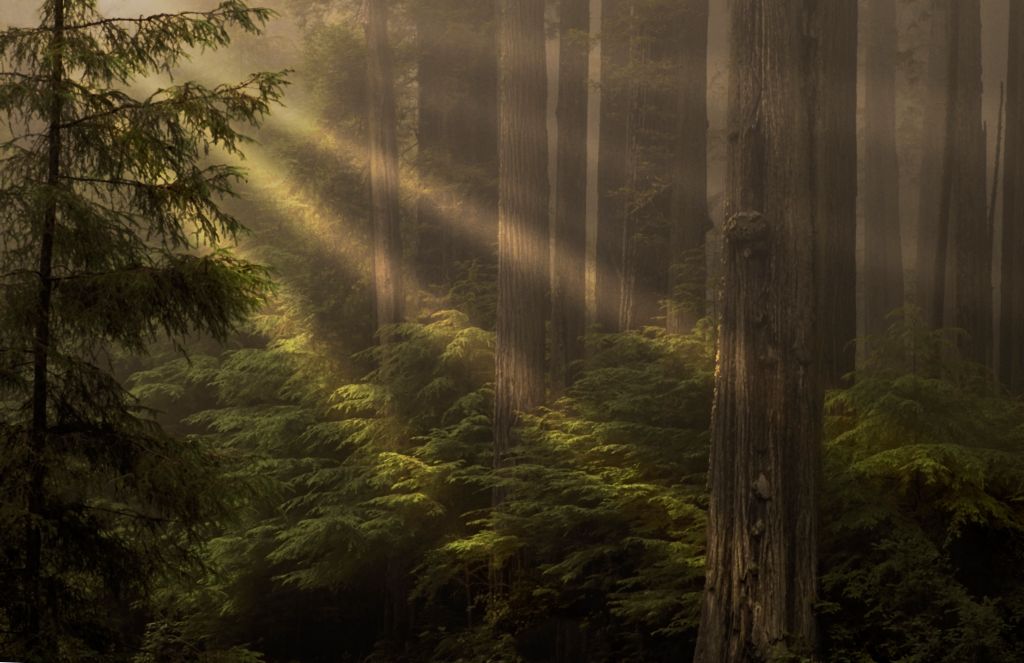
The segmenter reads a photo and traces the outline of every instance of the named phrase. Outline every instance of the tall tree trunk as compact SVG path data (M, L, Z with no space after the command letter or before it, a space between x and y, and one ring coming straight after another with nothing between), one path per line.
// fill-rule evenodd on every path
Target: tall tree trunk
M558 124L558 156L557 197L554 222L553 266L551 334L551 375L553 391L559 393L574 380L574 363L583 357L583 339L586 323L585 282L586 276L587 110L589 44L589 0L562 0L560 7L560 72L557 116Z
M498 117L498 62L495 3L476 0L457 0L461 19L460 34L464 35L453 50L454 59L453 70L458 72L458 97L453 116L451 148L455 165L462 173L463 192L459 202L459 216L470 228L469 236L487 239L477 245L455 238L455 257L461 261L473 260L493 264L497 237Z
M730 218L725 229L725 279L712 433L706 582L695 660L702 663L774 660L781 655L810 655L815 637L813 609L816 593L817 484L820 470L821 390L815 353L820 349L815 324L817 310L814 175L814 78L820 69L812 59L814 42L808 33L826 2L819 0L734 0L732 14L729 154L727 208Z
M630 62L630 41L628 33L630 22L630 0L604 0L602 11L601 41L602 55L602 94L598 175L598 213L596 247L596 320L600 329L606 332L620 331L620 306L623 296L623 236L625 228L626 192L628 188L628 155L630 148L627 135L629 104L628 86L623 83L623 73Z
M425 3L416 6L417 50L418 118L417 128L418 170L435 185L423 192L417 200L417 274L420 284L440 295L447 291L453 277L454 259L450 223L446 216L451 214L447 191L437 190L454 186L449 180L452 169L451 144L452 140L453 108L456 104L452 70L452 50L445 34L448 26L437 9Z
M638 318L638 311L642 253L640 237L645 209L650 203L645 200L647 183L642 171L644 138L648 129L648 105L652 100L649 94L650 85L635 73L628 80L625 90L626 99L625 116L625 152L622 156L624 167L624 186L620 198L622 220L620 237L617 248L619 252L618 316L616 330L623 331L633 329ZM651 40L640 30L642 22L636 0L629 0L626 4L628 20L628 71L641 72L650 59Z
M967 331L960 343L962 356L985 365L991 365L992 349L992 291L991 274L992 234L988 224L986 180L986 139L982 116L982 66L980 0L959 0L955 3L950 38L956 54L950 61L949 148L947 152L950 188L945 194L949 199L943 206L948 212L950 246L947 251L946 303L953 326Z
M865 329L869 335L881 335L888 327L887 314L904 305L903 269L901 248L899 163L896 142L895 70L897 63L896 0L868 0L864 33L866 37L865 74L867 82L865 92L865 147L864 212L865 234L864 277L864 305Z
M830 0L817 6L814 30L818 46L815 133L817 138L814 171L816 188L819 291L819 336L822 341L821 376L825 386L830 388L840 386L843 376L855 370L855 341L857 334L856 269L857 207L857 0Z
M943 325L943 307L941 300L944 278L944 268L936 271L939 249L939 235L946 230L940 220L944 186L943 166L945 159L949 96L948 91L951 47L948 40L950 0L934 0L931 22L924 109L925 108L923 151L920 178L920 198L918 214L915 302L921 310L925 322L935 328Z
M669 304L666 321L667 329L674 333L688 333L705 313L707 285L705 237L711 226L707 200L707 152L708 132L707 77L709 0L686 0L683 4L679 26L677 108L678 122L676 127L669 237L670 261Z
M52 333L51 324L53 285L53 256L58 214L56 188L60 186L62 146L63 91L65 76L63 53L64 46L65 0L53 0L53 17L49 89L51 96L47 136L48 148L47 185L53 190L41 221L38 267L39 288L35 314L35 331L32 355L33 363L30 439L30 468L26 541L26 637L30 661L50 660L57 655L43 622L44 591L43 582L43 547L41 522L45 517L46 450L48 438L49 365L52 352Z
M548 271L548 193L546 119L546 74L544 0L501 0L499 114L499 180L498 285L494 430L496 467L503 466L514 443L513 429L519 414L540 405L544 396L545 341ZM496 502L503 497L496 491Z
M388 0L365 0L365 27L368 55L368 116L371 208L374 246L373 261L377 329L399 322L402 318L404 299L402 275L402 256L398 183L397 122L392 60L388 36Z
M967 331L960 344L965 357L984 364L990 363L992 322L991 239L986 206L986 141L982 118L980 5L978 0L938 2L934 19L932 56L945 56L941 107L944 113L940 140L928 138L926 164L933 176L934 147L942 144L939 185L932 193L927 188L934 179L922 177L922 211L919 253L919 300L925 308L926 320L934 326L954 326ZM939 62L931 62L929 69L940 66ZM938 129L930 127L929 135Z
M1024 5L1014 1L1010 7L1009 46L1006 100L1005 143L1003 181L1002 250L1001 283L1000 374L1004 384L1017 394L1024 390Z

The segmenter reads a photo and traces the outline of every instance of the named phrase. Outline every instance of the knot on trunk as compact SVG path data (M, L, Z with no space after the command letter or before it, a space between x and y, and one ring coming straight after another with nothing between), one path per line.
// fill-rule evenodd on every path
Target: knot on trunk
M763 501L767 501L771 499L771 486L765 474L761 472L752 485L752 489L757 498Z
M732 215L726 222L723 229L723 235L728 245L742 252L745 257L749 257L755 253L760 253L766 250L769 231L768 225L759 211L745 210Z

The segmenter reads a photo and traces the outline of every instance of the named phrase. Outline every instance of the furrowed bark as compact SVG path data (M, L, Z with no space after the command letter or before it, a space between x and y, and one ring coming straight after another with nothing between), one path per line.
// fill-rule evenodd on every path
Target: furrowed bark
M706 582L695 661L731 663L768 660L787 655L811 656L815 639L817 495L820 468L821 390L817 361L815 216L814 181L814 40L808 32L823 4L814 0L737 0L733 6L727 206L730 219L725 228L725 274L712 431Z

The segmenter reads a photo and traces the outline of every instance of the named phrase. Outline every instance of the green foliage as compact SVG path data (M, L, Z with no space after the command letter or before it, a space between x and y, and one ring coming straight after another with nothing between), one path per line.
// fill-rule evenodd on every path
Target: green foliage
M467 603L465 610L496 632L514 636L522 650L541 646L542 636L558 619L586 632L598 648L586 654L589 660L620 660L643 649L664 645L658 639L694 633L697 599L702 582L700 559L704 522L701 504L706 460L706 423L710 401L710 375L707 349L699 340L674 338L652 329L645 332L595 338L593 352L580 380L555 408L527 420L513 465L495 472L483 466L458 478L483 487L501 486L506 497L500 509L469 515L469 535L448 541L431 553L420 572L419 593L433 598L455 583ZM492 593L495 568L506 578L507 592ZM469 660L488 660L483 652ZM636 632L656 636L650 640Z
M115 378L109 364L120 352L139 352L165 336L180 344L196 332L223 338L263 303L270 285L265 270L228 251L243 225L219 205L244 178L241 169L209 160L214 149L238 156L247 139L239 127L257 125L281 97L283 74L256 73L240 83L205 86L189 82L165 85L144 96L129 92L140 78L167 73L196 49L225 47L233 30L259 32L272 13L235 0L225 0L211 10L126 18L101 17L93 0L65 0L62 30L56 29L56 2L43 3L39 28L6 28L0 35L0 113L8 130L0 141L0 460L0 527L6 534L0 549L0 580L11 598L0 607L2 654L35 661L108 660L132 641L133 624L157 577L190 573L198 563L194 545L210 536L210 524L224 509L212 487L220 473L221 458L197 442L172 438L161 430L150 411Z
M1001 393L981 368L958 359L953 334L925 329L912 312L896 320L885 339L868 339L872 352L850 388L830 395L827 498L822 607L829 645L836 660L962 661L967 660L1015 661L1023 655L1020 609L1024 588L1013 571L1024 557L1024 447L1020 435L1024 412L1020 402Z

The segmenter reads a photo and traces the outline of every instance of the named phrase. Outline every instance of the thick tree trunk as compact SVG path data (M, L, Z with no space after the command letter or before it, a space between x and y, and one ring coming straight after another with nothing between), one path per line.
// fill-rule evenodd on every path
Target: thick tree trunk
M30 662L50 660L56 656L55 646L47 635L43 617L44 596L42 522L46 515L45 483L47 474L45 457L48 438L49 367L52 350L52 334L53 256L58 214L56 192L54 190L41 220L38 267L39 287L35 313L35 330L32 354L33 362L30 439L30 470L26 526L26 613L25 633ZM47 136L48 148L47 185L52 189L59 187L61 176L63 99L62 90L66 78L63 59L65 10L64 0L54 0L49 89L51 96Z
M808 32L824 2L816 0L734 0L730 92L730 132L727 207L730 219L725 228L725 285L719 343L719 361L712 428L707 574L695 660L704 663L772 660L783 655L808 655L813 648L815 633L813 610L816 594L817 485L820 468L821 390L816 358L819 345L815 323L817 306L815 233L814 162L814 43Z
M1001 282L1000 375L1005 385L1016 393L1024 392L1024 5L1014 1L1010 6L1009 47L1006 98L1005 143L1003 181L1003 224Z
M889 325L887 314L904 305L904 291L901 243L899 163L896 142L895 70L897 62L896 0L868 0L864 33L866 37L865 60L865 162L864 197L865 247L864 264L864 305L865 327L867 334L876 336L885 332Z
M374 250L373 257L375 304L377 329L399 322L402 318L404 302L398 183L397 123L392 61L388 35L388 0L365 0L365 27L368 55L368 116L371 208Z
M705 238L711 226L707 200L707 151L708 129L707 88L707 62L709 7L708 0L686 0L681 11L678 53L677 123L673 170L670 224L670 263L669 304L666 321L667 329L674 333L688 333L705 313L707 285Z
M857 198L857 0L829 0L818 5L815 17L814 36L818 45L816 85L817 108L815 117L817 144L813 171L816 185L819 292L819 335L822 340L821 376L826 387L840 387L843 376L855 370L855 341L857 335L856 272Z
M956 0L950 36L956 55L951 60L949 140L950 148L947 153L950 189L944 194L949 197L942 207L948 210L949 240L947 255L946 303L953 326L967 331L960 343L962 356L985 365L992 365L992 291L991 274L992 234L988 224L986 185L986 140L982 117L981 21L979 0Z
M583 358L583 339L586 323L585 282L586 276L587 112L589 42L589 0L562 0L560 7L560 72L557 116L558 124L558 161L557 196L554 223L551 341L551 377L553 390L558 394L574 380L574 363Z
M494 429L495 441L495 467L502 467L507 461L507 454L514 445L513 430L519 414L538 406L544 398L545 341L548 271L548 193L546 119L546 78L544 0L501 0L499 114L499 181L498 284Z

